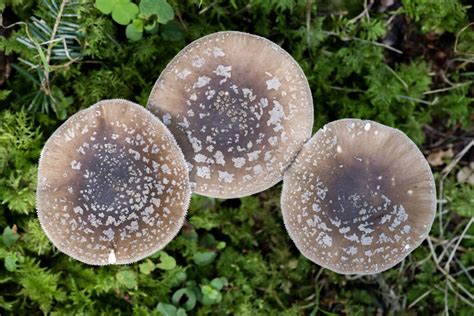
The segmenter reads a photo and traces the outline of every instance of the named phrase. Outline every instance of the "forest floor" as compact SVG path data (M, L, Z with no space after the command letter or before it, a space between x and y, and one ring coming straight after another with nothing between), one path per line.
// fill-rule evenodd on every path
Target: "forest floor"
M112 5L110 0L42 1L4 0L0 2L1 17L0 68L0 223L4 241L0 243L0 315L105 315L277 315L473 315L474 303L474 9L469 0L349 0L327 1L303 0L211 0L169 1L121 0ZM179 235L162 251L137 263L124 266L91 267L68 257L54 248L41 229L35 210L35 197L38 161L41 150L48 137L71 115L103 99L121 98L145 105L154 83L168 62L186 45L199 37L222 30L236 30L264 36L282 47L302 66L313 92L315 120L313 133L330 121L342 118L370 119L402 130L418 145L432 167L437 187L437 215L428 238L400 264L382 273L370 276L340 275L316 265L301 255L287 234L282 219L280 205L281 183L261 193L239 199L223 200L193 195L186 222ZM141 6L150 2L157 6L145 15L128 9L132 2Z

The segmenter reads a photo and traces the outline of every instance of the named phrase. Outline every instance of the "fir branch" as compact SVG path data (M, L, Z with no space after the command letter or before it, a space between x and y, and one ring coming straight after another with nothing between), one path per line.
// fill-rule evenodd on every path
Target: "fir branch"
M42 83L42 86L44 90L47 95L51 95L50 89L49 78L49 64L51 59L51 55L52 51L55 41L56 34L63 15L64 9L69 0L62 0L61 4L60 5L58 13L54 24L46 54L46 61L44 71L44 79Z
M339 38L344 41L351 40L358 41L364 43L366 43L385 48L386 49L390 50L399 54L403 54L403 51L401 51L393 47L383 43L378 43L380 42L366 40L361 38L352 36L353 37L345 38L341 37L341 35L335 32L329 31L324 31L323 29L322 33L329 36L335 36Z

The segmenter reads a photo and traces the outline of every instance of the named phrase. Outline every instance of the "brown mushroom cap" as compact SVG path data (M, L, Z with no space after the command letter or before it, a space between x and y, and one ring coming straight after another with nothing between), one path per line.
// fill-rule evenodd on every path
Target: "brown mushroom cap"
M184 48L169 64L159 77L151 93L147 107L168 125L181 147L190 166L190 179L195 186L194 191L202 195L225 198L235 198L259 192L272 186L282 179L283 173L303 144L311 135L313 120L313 107L311 93L303 71L292 57L276 44L259 36L238 32L218 32L199 39Z
M348 274L371 274L380 272L390 268L401 261L427 237L434 219L436 206L435 183L429 166L423 155L414 143L402 132L375 122L355 119L343 119L328 124L318 131L303 148L284 176L283 190L281 199L284 222L290 236L302 254L317 264L339 273Z
M168 129L151 113L142 107L126 100L109 100L99 102L87 109L81 111L69 118L48 140L43 149L39 163L37 195L37 207L39 220L48 237L59 250L78 260L92 265L125 264L137 261L163 248L178 232L183 224L190 197L189 177L184 157Z

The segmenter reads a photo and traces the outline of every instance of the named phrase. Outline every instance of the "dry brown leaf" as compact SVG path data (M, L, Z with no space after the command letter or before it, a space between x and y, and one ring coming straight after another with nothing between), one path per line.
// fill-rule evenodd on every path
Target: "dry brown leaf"
M430 153L427 158L428 161L431 166L440 166L445 164L445 162L442 158L452 158L454 155L452 148L450 148L446 150L437 150L433 152Z
M471 162L470 166L466 166L461 169L457 174L457 181L460 183L468 183L472 185L474 185L474 164L472 163Z

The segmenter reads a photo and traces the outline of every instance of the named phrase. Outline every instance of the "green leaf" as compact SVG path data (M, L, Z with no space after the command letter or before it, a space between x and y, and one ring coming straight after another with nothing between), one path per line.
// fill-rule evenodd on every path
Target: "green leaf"
M226 247L226 243L225 241L221 241L217 243L216 248L216 249L221 250L222 250Z
M200 243L200 245L206 248L210 248L214 247L216 243L216 239L215 238L212 234L208 233L207 233L201 238Z
M211 281L211 286L218 291L220 291L223 287L228 285L228 283L227 278L223 277L219 277L221 278L216 278Z
M15 64L10 65L21 75L36 85L40 85L41 83L27 71L21 67Z
M176 267L176 262L174 258L170 256L165 252L160 252L160 263L156 265L159 268L163 270L170 270Z
M150 15L157 14L157 7L158 1L156 0L141 0L139 4L140 13L150 16Z
M187 278L187 273L183 270L179 270L175 272L170 279L170 287L176 287L183 283Z
M145 262L140 264L139 267L141 273L148 275L156 268L155 264L150 260L146 260Z
M95 5L98 10L105 14L110 14L115 6L115 4L116 4L114 0L96 0Z
M156 259L160 257L161 255L161 251L158 251L156 252L149 257L149 258L154 259Z
M15 226L14 224L13 229L9 227L6 227L3 232L3 240L4 244L8 247L12 246L19 238L20 237L16 230L16 224Z
M156 310L158 311L164 316L175 316L177 312L177 308L174 305L162 303L161 302L157 305Z
M183 305L183 308L187 311L188 311L192 310L195 306L197 301L196 296L192 290L188 288L182 288L177 291L173 294L172 299L173 304L178 305L179 305L183 298L183 296L186 296L186 300Z
M139 11L138 6L134 3L129 0L96 0L96 6L99 10L105 14L109 14L112 13L113 20L122 25L126 25L130 23L131 20L135 18Z
M216 253L212 251L208 251L204 252L198 252L194 254L193 259L195 263L199 266L202 266L210 264L215 258L216 257Z
M185 316L187 315L185 310L181 308L177 309L174 305L162 303L161 302L157 305L156 310L159 312L164 316Z
M201 290L203 295L202 302L205 305L210 305L218 303L221 301L222 297L221 293L212 287L208 285L201 285Z
M156 34L158 30L158 22L157 24L156 20L153 20L151 24L144 25L144 29L147 33L152 34Z
M132 19L135 18L139 11L138 7L135 3L119 1L121 2L117 3L112 12L112 17L118 24L125 25L129 24Z
M5 258L5 260L4 265L7 270L12 272L16 270L17 266L16 261L17 263L17 259L15 255L10 255Z
M134 19L133 22L126 27L126 35L129 40L133 41L137 41L141 39L143 35L143 27L144 29L143 21L140 19Z
M174 13L173 9L168 3L166 0L157 0L157 11L156 13L158 18L158 22L162 24L165 24L170 21L174 19Z
M125 271L119 271L116 275L117 281L122 285L130 289L138 287L137 286L137 284L136 273L132 271L128 270L123 270Z
M52 105L54 112L55 112L58 119L63 120L67 117L67 108L68 108L72 105L74 101L72 97L66 97L59 87L55 86L52 86L51 90L53 99Z
M145 15L148 16L155 14L157 15L157 19L159 23L164 24L174 19L174 13L173 9L166 0L140 0L140 12Z

